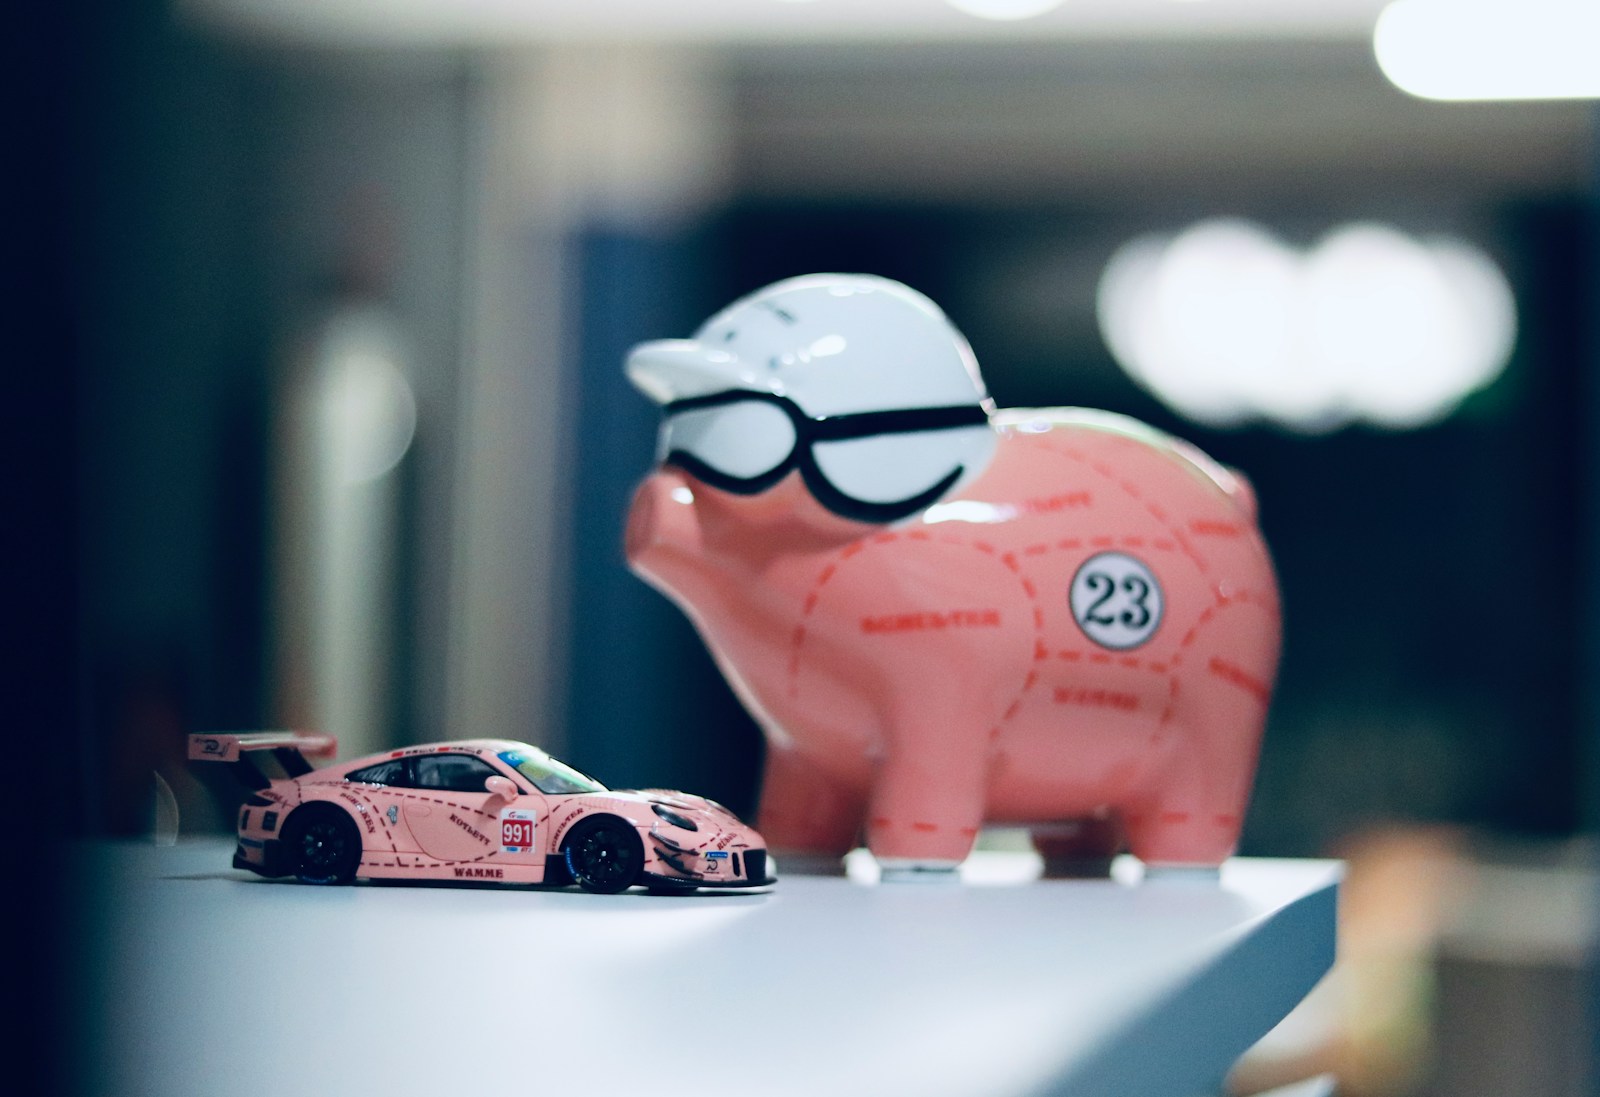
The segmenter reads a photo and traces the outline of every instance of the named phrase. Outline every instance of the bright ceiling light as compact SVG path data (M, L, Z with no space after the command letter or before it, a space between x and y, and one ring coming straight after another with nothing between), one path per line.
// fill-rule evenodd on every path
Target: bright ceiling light
M1595 0L1398 0L1381 12L1374 31L1374 51L1380 68L1395 85L1418 97L1442 100L1494 100L1600 98L1600 3Z
M1035 17L1061 6L1064 0L946 0L951 6L968 14L991 20L1017 20Z
M1447 415L1466 395L1494 380L1509 359L1515 336L1515 310L1509 286L1489 257L1462 242L1439 239L1420 242L1384 225L1358 224L1340 227L1306 253L1286 246L1261 227L1227 218L1202 223L1173 238L1141 237L1118 250L1101 278L1098 299L1100 323L1109 348L1131 376L1180 413L1203 423L1230 427L1257 418L1302 431L1325 431L1357 420L1394 428L1420 426Z

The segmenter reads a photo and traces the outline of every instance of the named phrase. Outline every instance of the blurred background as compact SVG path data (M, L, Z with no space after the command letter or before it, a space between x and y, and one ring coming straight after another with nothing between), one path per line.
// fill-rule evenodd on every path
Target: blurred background
M1238 1076L1241 1092L1331 1069L1349 1094L1594 1093L1594 830L1600 810L1600 161L1595 5L1507 5L1476 23L1427 0L974 0L593 0L580 4L470 0L139 0L48 24L51 51L22 89L42 167L17 225L40 304L27 319L45 355L24 488L56 532L31 538L22 601L36 651L71 664L43 677L50 764L81 774L68 829L72 838L147 837L170 787L186 834L224 831L230 790L201 787L182 760L186 732L292 726L336 733L345 755L428 739L490 735L532 740L612 785L684 787L752 811L762 743L679 612L625 571L620 534L630 492L652 463L656 416L619 368L633 342L686 334L723 303L779 277L815 271L877 272L927 292L969 337L998 405L1082 405L1129 413L1188 439L1252 477L1283 585L1287 646L1242 853L1350 859L1340 974Z

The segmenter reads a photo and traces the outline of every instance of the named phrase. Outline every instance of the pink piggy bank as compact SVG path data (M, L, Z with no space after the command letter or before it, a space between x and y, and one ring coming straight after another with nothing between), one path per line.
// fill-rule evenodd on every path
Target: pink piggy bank
M638 488L628 523L627 555L633 569L684 609L769 741L758 825L775 850L837 857L864 840L887 873L952 869L967 856L983 823L1027 825L1045 856L1107 855L1123 845L1149 866L1216 866L1236 849L1279 655L1277 586L1246 482L1192 447L1124 416L1067 408L994 411L966 342L932 302L901 284L872 276L817 275L782 281L733 304L707 321L692 339L645 343L629 354L629 379L664 409L659 468Z

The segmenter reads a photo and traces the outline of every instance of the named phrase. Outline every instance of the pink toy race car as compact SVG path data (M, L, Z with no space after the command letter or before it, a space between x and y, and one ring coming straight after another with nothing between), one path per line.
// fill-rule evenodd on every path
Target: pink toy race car
M663 790L613 791L527 743L503 740L466 740L393 750L314 770L307 758L331 759L337 750L332 736L271 732L190 736L189 759L230 763L251 792L240 811L234 866L268 877L292 875L306 883L343 884L357 879L454 880L579 886L594 893L616 893L638 884L656 892L680 892L702 887L739 888L770 884L765 840L719 804L704 798ZM285 776L270 777L261 763L270 757Z

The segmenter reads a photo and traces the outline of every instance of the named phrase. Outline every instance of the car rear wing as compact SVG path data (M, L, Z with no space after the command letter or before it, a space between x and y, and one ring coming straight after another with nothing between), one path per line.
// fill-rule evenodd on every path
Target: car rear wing
M192 761L213 761L233 764L240 781L252 790L268 787L271 780L258 762L263 751L291 778L303 776L314 769L308 758L331 760L337 752L337 741L332 735L286 731L216 734L193 734L189 736L188 758Z

